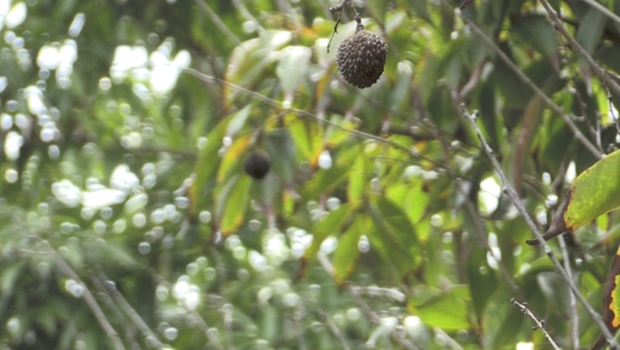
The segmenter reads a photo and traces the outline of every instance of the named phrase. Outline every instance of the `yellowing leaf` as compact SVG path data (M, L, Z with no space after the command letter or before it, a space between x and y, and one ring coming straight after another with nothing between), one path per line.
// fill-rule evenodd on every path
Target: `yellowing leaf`
M620 279L620 247L619 247L613 259L608 274L606 285L603 293L602 304L602 314L603 320L606 325L612 332L618 329L620 325L620 291L618 287L618 283ZM602 333L590 350L596 350L601 349L607 345L607 342Z

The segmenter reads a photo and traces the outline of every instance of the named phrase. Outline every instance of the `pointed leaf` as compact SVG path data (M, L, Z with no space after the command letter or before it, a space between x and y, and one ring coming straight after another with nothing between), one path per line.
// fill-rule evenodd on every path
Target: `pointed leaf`
M285 103L288 103L289 107L292 103L292 99L295 91L302 80L305 76L308 70L311 56L312 53L310 48L302 46L287 46L281 52L281 57L278 65L276 69L276 73L281 82L285 95Z
M365 217L359 216L357 220L353 222L340 238L338 242L338 246L334 253L333 260L333 264L335 271L335 279L337 284L342 286L348 279L354 268L360 254L360 251L358 247L359 240L362 234L365 232L364 227L366 227L364 221L369 218Z
M240 175L234 175L229 181L220 193L218 197L218 211L220 223L220 230L223 235L227 236L235 232L241 226L249 200L250 188L252 181L251 177Z
M563 200L550 227L544 235L545 241L564 232L572 232L601 215L620 207L620 188L617 183L620 176L620 151L615 151L580 174L573 182ZM526 242L531 245L538 245L538 240L532 239Z
M527 44L532 46L537 51L546 57L553 56L556 52L557 47L556 38L556 34L552 26L545 15L533 14L527 14L529 15L519 16L514 18L512 28Z
M195 172L197 176L189 191L190 203L190 213L192 216L206 207L205 193L210 181L212 181L220 163L220 158L218 154L218 149L222 147L222 141L226 131L228 124L232 117L231 115L220 122L208 135L206 144L199 152L195 168Z
M314 237L311 245L306 252L306 257L310 257L317 252L324 239L330 234L337 234L341 228L352 215L357 206L351 203L346 203L334 210L325 218L314 223L313 229Z
M370 162L365 152L360 152L353 165L349 172L348 180L347 193L349 201L357 201L362 199L364 195L365 189L368 182L366 180L369 175L370 171Z
M376 248L387 260L391 262L399 273L401 277L407 280L410 274L421 261L420 249L416 234L404 211L385 197L380 195L372 195L369 210L375 229L369 232L369 238L371 242L371 246Z
M588 54L592 54L596 46L599 42L605 25L606 19L602 12L594 8L589 8L582 19L576 34L575 38Z

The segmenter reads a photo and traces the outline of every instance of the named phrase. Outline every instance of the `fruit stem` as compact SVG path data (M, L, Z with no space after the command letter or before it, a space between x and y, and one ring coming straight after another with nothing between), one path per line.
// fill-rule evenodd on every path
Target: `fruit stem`
M362 30L364 30L364 26L361 22L361 18L358 13L357 15L356 13L355 20L357 23L356 32L358 32Z

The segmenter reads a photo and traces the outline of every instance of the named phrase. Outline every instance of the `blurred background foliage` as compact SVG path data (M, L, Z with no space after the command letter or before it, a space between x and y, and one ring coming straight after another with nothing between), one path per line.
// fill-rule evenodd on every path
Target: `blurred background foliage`
M505 195L459 106L480 110L479 124L502 166L542 230L547 226L571 179L617 146L618 136L612 113L620 95L609 98L607 91L582 60L556 32L539 3L531 0L477 1L460 13L456 1L384 0L354 1L367 29L387 39L389 52L384 74L375 85L362 91L343 82L334 61L338 45L356 29L349 5L328 50L336 18L328 9L338 4L324 0L140 1L0 0L0 149L0 341L5 349L198 349L534 349L552 347L509 300L527 301L560 347L577 349L592 343L600 332L578 306L578 319L571 315L571 296L542 250L524 244L532 235ZM608 265L620 238L618 217L612 211L567 238L573 276L581 291L598 310ZM550 1L565 25L594 59L614 74L620 73L620 25L581 0ZM483 39L481 32L563 111L597 151L586 148L558 113L552 111ZM243 172L243 160L255 148L271 155L271 171L264 180L253 180ZM620 15L620 1L600 0L600 5Z

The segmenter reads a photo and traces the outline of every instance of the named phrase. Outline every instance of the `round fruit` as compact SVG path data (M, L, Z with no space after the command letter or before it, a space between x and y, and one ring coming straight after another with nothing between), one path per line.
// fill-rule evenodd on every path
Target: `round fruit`
M385 41L380 37L366 30L360 28L364 26L358 26L357 32L352 36L344 40L339 47L337 55L337 63L341 74L346 81L359 88L365 88L374 84L379 78L383 72L387 57L388 47Z
M268 154L263 151L255 150L249 155L244 164L245 170L250 176L256 179L263 179L269 171L270 165L270 158Z

